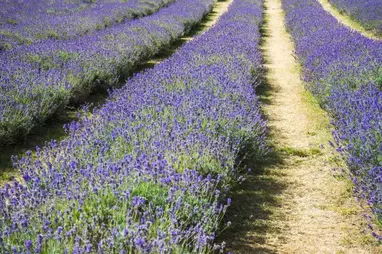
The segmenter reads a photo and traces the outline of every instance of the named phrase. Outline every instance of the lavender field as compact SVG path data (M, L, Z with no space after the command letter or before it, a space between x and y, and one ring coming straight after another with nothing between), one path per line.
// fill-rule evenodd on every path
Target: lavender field
M37 1L7 0L0 3L0 153L16 152L12 155L0 156L0 254L33 253L317 253L377 253L381 251L382 197L382 41L369 39L342 24L315 0L49 0ZM338 8L342 8L362 24L377 30L382 18L378 13L379 1L356 2L349 0L333 0ZM43 146L32 141L37 129L48 126L58 117L72 112L74 107L78 120L65 122L62 133L57 140L42 135ZM109 91L95 106L90 104L89 97L97 88ZM13 175L3 180L1 170ZM3 159L13 159L10 167Z
M108 87L116 86L120 75L134 68L138 63L146 58L154 55L162 48L192 28L211 8L212 0L180 0L150 16L117 25L109 29L103 30L75 39L63 41L46 41L18 48L0 53L2 61L0 68L1 95L0 114L0 144L8 144L29 133L34 126L42 122L61 107L65 107L70 101L87 94L97 85Z
M304 70L304 75L308 88L318 97L324 108L328 110L333 118L333 125L335 129L333 133L335 143L333 144L346 160L353 174L351 176L360 196L367 199L373 211L380 216L382 212L380 205L382 201L382 182L380 177L382 173L382 90L382 41L375 41L367 38L341 25L331 16L321 9L320 5L313 0L301 2L297 0L287 0L283 1L286 11L286 21L296 44L296 54L300 57Z
M124 22L137 18L148 15L175 1L172 0L129 0L95 1L91 0L87 1L38 1L34 0L30 1L24 1L2 1L0 4L0 40L1 38L0 50L8 50L24 44L29 44L45 40L66 39L74 38Z
M377 0L362 1L350 0L330 0L338 9L351 17L355 20L359 22L368 29L373 31L382 36L382 3Z
M35 252L39 253L66 252L74 253L91 252L108 253L149 252L206 252L220 247L213 244L214 236L222 216L231 202L224 199L230 187L239 177L236 168L236 158L244 146L248 147L255 156L262 156L267 150L264 139L265 127L261 119L253 84L261 73L261 57L258 47L260 37L261 1L236 1L214 28L189 43L171 58L151 70L137 75L128 81L122 89L115 90L106 104L80 120L67 126L70 137L59 143L52 141L34 155L28 155L15 163L22 172L23 182L15 182L1 189L1 248L7 252ZM179 0L174 6L188 3ZM200 2L209 7L209 1Z

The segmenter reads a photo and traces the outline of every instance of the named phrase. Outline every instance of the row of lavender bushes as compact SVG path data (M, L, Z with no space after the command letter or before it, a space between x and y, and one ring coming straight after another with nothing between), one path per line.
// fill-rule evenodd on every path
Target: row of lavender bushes
M286 23L296 44L296 54L299 58L304 68L304 76L308 87L333 117L335 146L348 162L357 191L360 197L365 198L377 216L378 221L381 221L382 209L382 108L382 42L369 39L343 26L332 16L322 9L321 5L315 0L300 1L296 0L283 0L283 6L286 12Z
M259 28L262 22L262 2L258 0L236 0L213 28L183 46L175 55L154 67L131 78L122 89L115 90L104 106L84 114L80 121L74 122L67 126L69 137L61 142L52 141L34 155L30 154L14 162L25 180L21 182L16 180L0 189L0 249L2 253L201 253L223 248L214 242L219 223L231 201L225 195L232 185L240 180L238 169L238 154L244 151L255 158L263 156L268 149L264 140L265 128L259 109L255 88L262 71L262 58L259 49L260 36Z
M168 4L174 2L174 0L90 0L86 1L78 0L63 1L59 0L52 1L30 0L9 0L11 1L0 1L0 51L14 48L19 45L28 44L49 39L68 39L77 37L97 30L101 30L110 26L140 17L146 16L151 14Z
M21 46L16 49L0 53L1 60L0 65L0 145L13 142L29 133L31 129L42 122L48 117L68 103L86 95L97 85L111 87L118 84L119 75L133 69L144 59L154 55L173 41L186 33L204 17L211 9L215 0L179 0L174 3L149 16L118 25L77 39L64 41L47 41L27 46Z
M378 0L369 0L365 1L353 0L330 0L331 3L335 5L336 8L345 13L355 20L359 22L367 29L373 31L378 34L382 36L382 1Z

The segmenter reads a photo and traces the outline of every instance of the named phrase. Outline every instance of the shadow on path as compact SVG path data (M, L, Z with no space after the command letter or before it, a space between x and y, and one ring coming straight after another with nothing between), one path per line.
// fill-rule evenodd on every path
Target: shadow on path
M248 158L243 162L247 168L251 168L252 172L247 175L244 182L233 189L229 196L233 199L231 206L228 210L223 223L225 226L228 222L232 222L231 226L224 230L218 238L217 242L225 241L228 251L235 250L235 253L276 253L274 250L265 248L259 245L264 244L268 232L273 232L278 230L272 223L272 218L275 209L279 208L280 204L277 196L285 190L286 185L279 180L283 173L276 170L277 166L283 163L283 159L278 152L272 151L264 161L260 163L252 160Z
M224 219L224 225L231 221L231 226L224 230L218 237L217 242L225 241L227 250L237 253L278 253L274 249L263 243L269 242L269 234L274 235L281 232L278 227L273 221L275 216L281 216L275 211L281 207L279 197L287 187L287 183L282 181L284 172L280 171L282 165L288 154L278 150L276 144L272 144L272 140L274 140L272 128L267 134L267 138L270 145L271 151L262 162L257 161L247 157L243 163L245 173L245 168L251 168L252 172L247 175L244 182L235 187L229 195L232 199L231 207L228 210ZM275 88L268 83L267 74L270 69L265 67L268 63L264 58L264 68L260 78L260 85L257 87L256 92L260 99L260 107L273 104L272 96L276 93ZM260 30L262 37L259 47L264 51L264 46L268 37L268 27L267 16L265 15L263 24ZM263 111L264 120L268 121L268 115ZM276 241L284 241L280 236Z
M253 170L245 176L245 181L234 188L229 196L233 199L231 206L228 210L224 219L224 225L231 221L231 226L224 230L218 237L217 242L225 241L227 250L237 253L278 253L273 249L264 247L267 235L270 231L274 233L279 231L277 227L272 222L275 210L280 208L280 203L278 197L286 188L288 184L281 181L284 173L280 171L280 165L284 164L284 159L289 155L279 151L271 142L272 138L272 132L269 132L267 137L271 150L264 160L260 162L248 157L242 162L245 173L249 167ZM271 87L265 78L256 90L262 105L268 105L272 104L271 96L273 92ZM267 118L267 114L263 114L263 118ZM263 74L266 77L267 68ZM281 241L284 239L277 239Z

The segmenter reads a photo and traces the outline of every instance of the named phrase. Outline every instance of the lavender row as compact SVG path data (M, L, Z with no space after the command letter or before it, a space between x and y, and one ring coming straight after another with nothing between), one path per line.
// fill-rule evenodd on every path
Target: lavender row
M101 30L116 24L152 14L170 3L174 2L174 0L109 0L87 1L44 1L36 0L20 1L13 0L0 2L0 51L11 49L23 44L28 44L49 39L71 39L97 30Z
M7 253L153 253L199 253L208 252L223 246L213 244L220 221L231 201L224 198L231 185L240 180L237 168L239 152L245 151L255 158L263 156L267 149L264 141L265 129L258 105L255 87L261 71L262 59L259 49L260 35L259 28L262 21L262 2L258 0L236 0L213 28L185 45L172 57L151 69L130 79L124 87L115 91L103 107L87 113L77 122L71 123L67 128L70 137L59 143L52 141L45 147L15 162L23 177L24 182L15 181L0 190L0 251Z
M63 107L72 100L88 94L95 85L113 86L118 83L119 75L132 69L144 59L154 55L162 48L169 45L173 41L186 33L206 15L212 7L214 0L179 0L175 3L162 9L153 15L115 26L74 40L62 41L48 41L28 46L22 46L16 49L0 53L1 60L0 67L0 145L10 143L27 134L35 126L42 122L59 108Z
M283 6L286 12L286 22L296 44L296 53L304 68L304 75L308 88L317 96L324 107L331 113L335 129L333 133L337 149L344 157L349 165L356 188L360 196L367 199L372 209L378 216L382 215L381 209L382 199L382 93L382 42L371 40L342 26L336 19L322 9L321 5L315 0L300 1L296 0L283 0Z
M330 2L334 4L339 10L345 13L355 20L361 23L366 29L374 31L378 34L382 35L382 1L378 0L359 1L357 0L330 0Z

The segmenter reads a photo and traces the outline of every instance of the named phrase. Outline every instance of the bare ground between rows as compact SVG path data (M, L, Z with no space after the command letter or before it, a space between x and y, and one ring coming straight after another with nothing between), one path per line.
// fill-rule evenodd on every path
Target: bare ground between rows
M358 203L352 196L352 183L332 172L334 167L342 166L341 162L328 143L330 139L329 118L310 94L305 90L300 78L300 66L293 55L294 46L284 26L284 16L280 0L265 0L265 22L262 29L263 33L262 49L265 56L266 80L257 90L261 98L263 111L269 127L269 138L273 151L262 165L247 159L248 167L255 169L253 173L247 176L247 180L232 192L232 204L225 219L233 224L219 236L219 240L227 243L228 250L239 253L382 253L380 248L367 230L367 221L363 220L362 210Z
M47 142L54 140L60 141L68 136L62 125L78 120L78 114L81 113L83 106L88 106L88 108L101 107L105 102L109 95L106 88L96 87L90 95L81 99L80 103L76 103L76 105L70 105L63 110L55 114L44 123L37 127L25 138L16 144L3 147L0 147L0 185L11 180L13 176L18 177L18 172L14 169L11 157L15 155L19 157L23 155L26 151L30 150L34 151L37 146L41 147ZM184 36L176 40L167 47L163 48L158 54L153 57L146 60L128 73L125 73L121 78L120 86L125 85L125 80L137 73L153 67L157 64L168 58L177 51L185 43L192 39L196 36L203 33L213 26L218 20L220 16L226 12L232 0L218 0L210 12L203 19Z

